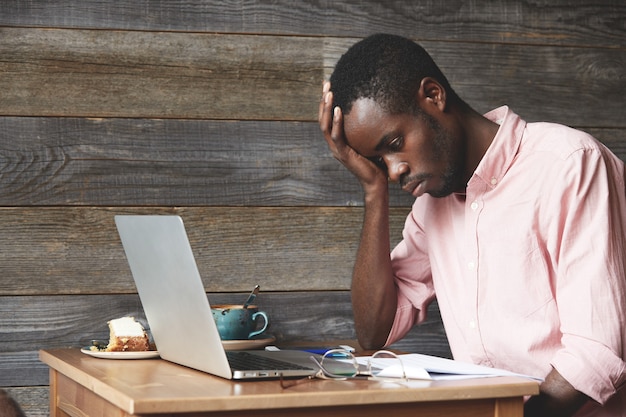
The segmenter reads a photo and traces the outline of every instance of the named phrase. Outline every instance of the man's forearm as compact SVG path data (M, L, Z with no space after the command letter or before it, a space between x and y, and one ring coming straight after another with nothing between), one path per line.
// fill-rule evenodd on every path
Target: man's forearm
M397 299L395 286L393 282L390 256L388 195L386 191L375 194L366 194L364 220L360 243L355 263L352 284L352 298L356 331L359 342L364 349L377 349L384 345L392 325L395 314Z

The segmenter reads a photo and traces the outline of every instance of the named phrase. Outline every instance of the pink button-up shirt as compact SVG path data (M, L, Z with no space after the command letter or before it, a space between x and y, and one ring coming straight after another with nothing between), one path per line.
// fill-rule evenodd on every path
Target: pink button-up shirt
M388 344L398 340L414 325L424 320L427 306L436 295L454 359L545 377L553 367L574 387L606 407L590 401L577 415L626 416L626 209L623 162L588 134L559 125L547 123L526 123L505 106L489 113L485 116L501 125L498 133L467 185L466 194L454 194L445 198L434 198L426 195L417 199L406 221L403 238L391 255L398 292L398 308Z

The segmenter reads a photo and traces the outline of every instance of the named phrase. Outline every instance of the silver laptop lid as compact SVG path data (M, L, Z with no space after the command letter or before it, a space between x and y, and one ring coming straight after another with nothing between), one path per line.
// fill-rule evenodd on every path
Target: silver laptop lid
M163 359L225 378L231 379L233 375L212 316L209 304L182 219L178 216L156 215L116 215L115 220L129 264L152 334L160 355Z

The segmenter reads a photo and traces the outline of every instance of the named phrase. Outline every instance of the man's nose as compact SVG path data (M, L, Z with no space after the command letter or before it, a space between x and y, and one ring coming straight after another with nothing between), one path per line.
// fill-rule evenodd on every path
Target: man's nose
M409 173L409 168L407 163L400 161L395 161L390 160L386 161L388 169L388 174L389 180L395 183L399 182L403 175Z

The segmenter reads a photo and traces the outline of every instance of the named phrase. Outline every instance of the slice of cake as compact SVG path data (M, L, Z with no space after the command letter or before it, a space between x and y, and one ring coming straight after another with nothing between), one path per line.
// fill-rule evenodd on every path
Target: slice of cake
M121 318L112 320L108 322L110 333L109 343L105 351L113 352L128 351L146 351L150 350L149 339L146 332L141 324L132 317L123 317Z

